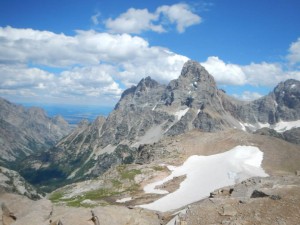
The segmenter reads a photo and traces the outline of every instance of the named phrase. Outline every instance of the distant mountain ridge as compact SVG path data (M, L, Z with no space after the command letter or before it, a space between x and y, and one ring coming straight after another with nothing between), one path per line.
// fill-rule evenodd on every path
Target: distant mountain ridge
M44 151L53 146L57 141L70 132L69 124L61 117L57 116L53 118L48 117L42 109L36 107L26 108L20 105L14 104L0 97L0 135L1 147L0 164L6 165L15 161L23 158L26 156L43 150Z
M198 129L205 132L211 132L233 128L248 131L254 131L264 127L274 128L281 132L296 126L300 126L300 86L300 82L292 79L282 82L268 95L251 102L245 102L234 99L218 89L214 78L197 62L190 60L183 67L181 74L178 79L173 80L167 85L162 85L149 77L142 79L138 84L124 91L114 110L107 118L99 117L92 123L85 122L63 139L45 155L26 162L26 167L30 168L28 174L35 170L32 162L38 162L42 166L43 174L48 169L58 171L62 179L85 179L91 175L99 175L112 166L125 162L134 162L138 160L149 158L152 153L143 150L144 144L151 144L166 136L172 136L182 134L194 129Z

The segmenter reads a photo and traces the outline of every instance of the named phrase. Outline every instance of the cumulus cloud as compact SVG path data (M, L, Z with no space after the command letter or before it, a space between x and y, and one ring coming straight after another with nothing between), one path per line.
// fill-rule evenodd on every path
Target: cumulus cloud
M2 94L14 93L20 95L45 97L50 96L58 98L71 98L73 97L74 101L86 98L94 97L94 100L102 103L105 97L110 104L113 103L111 99L117 100L122 91L120 87L129 86L136 83L142 78L149 75L161 82L167 83L168 81L177 77L180 73L181 67L188 58L172 52L164 48L150 46L148 42L142 38L125 34L113 34L97 32L93 30L85 31L77 31L74 36L69 36L62 34L58 34L46 31L41 31L30 29L18 29L10 27L0 28L0 85ZM44 66L52 68L59 68L61 72L53 74L43 70Z
M176 28L179 33L183 33L187 27L197 24L201 23L201 17L194 13L192 11L190 6L186 4L175 4L170 6L166 5L158 7L155 12L151 13L146 9L138 9L130 8L127 12L123 13L116 18L109 18L105 23L106 27L112 32L117 33L134 33L138 34L144 31L152 31L160 33L167 31L164 26L170 23L176 25Z
M243 66L241 67L247 78L247 84L250 84L256 86L273 86L284 80L288 79L288 72L283 71L282 67L280 64L263 62L258 64L256 63L252 63L249 65Z
M122 14L118 17L115 19L109 18L105 23L106 26L110 31L118 33L140 33L143 31L150 30L161 33L161 32L165 32L164 28L160 25L155 25L153 22L158 20L159 16L160 15L153 13L148 13L150 12L146 9L139 9L130 8L128 11Z
M30 29L17 29L9 27L1 28L0 26L0 53L1 51L0 62L21 63L33 62L39 64L56 67L67 67L76 64L84 65L88 64L97 65L102 60L112 60L121 61L127 58L136 57L140 54L138 50L149 49L147 41L139 37L133 36L126 34L118 34L114 35L106 33L99 33L93 30L85 31L77 31L76 36L67 36L63 34L57 34L47 31L41 31Z
M233 96L239 99L246 101L251 101L259 98L263 96L264 95L259 94L261 93L256 92L244 91L241 95L233 94Z
M267 86L272 87L276 85L280 82L290 78L299 79L300 77L300 71L284 70L282 65L278 63L269 63L265 62L257 63L252 63L248 65L242 65L227 63L215 56L210 56L206 61L201 63L207 70L207 71L213 75L218 84L223 85L247 85L245 84L256 86Z
M290 64L294 65L300 63L300 38L298 38L296 42L293 42L290 46L289 50L289 54L287 56L288 61L289 59Z
M197 24L201 23L201 17L191 11L191 8L186 4L177 4L169 6L165 5L158 8L156 12L160 14L161 13L168 18L168 20L172 23L176 24L177 31L180 33L183 33L187 27Z
M210 56L212 57L208 57L208 58L205 62L201 63L208 71L210 73L211 73L219 84L243 85L246 83L246 76L242 69L239 65L231 64L227 64L216 56Z
M63 101L74 102L83 101L87 103L102 104L114 104L118 99L123 89L139 82L142 77L150 76L163 84L178 77L182 67L188 58L182 55L177 54L165 48L157 46L152 46L143 38L127 34L117 34L97 32L93 30L83 31L78 31L72 36L45 31L29 29L18 29L10 27L0 27L0 96L24 96L24 98L34 97L46 101L50 98L54 101ZM287 70L282 64L265 62L246 65L240 65L226 62L215 56L210 56L202 64L215 78L219 85L240 85L266 86L273 87L280 82L289 78L300 79L300 70ZM258 93L245 93L239 98L248 99L258 97ZM289 48L296 52L297 46ZM54 73L50 71L60 71Z

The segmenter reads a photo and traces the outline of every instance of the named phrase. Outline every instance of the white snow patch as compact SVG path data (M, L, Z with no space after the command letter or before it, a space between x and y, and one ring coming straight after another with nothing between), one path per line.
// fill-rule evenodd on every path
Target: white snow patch
M293 84L289 87L292 89L296 87L296 84Z
M248 128L253 131L263 128L268 128L273 129L280 133L284 132L291 129L300 127L300 120L295 120L297 121L281 121L275 124L263 123L259 123L259 122L255 124L243 123L240 122L241 128L242 130L246 131L246 128Z
M300 127L300 120L296 120L298 121L281 121L274 125L273 125L269 127L275 130L280 133L284 132L291 129Z
M157 105L156 103L155 105L152 109L153 112L155 109L156 109Z
M81 169L79 168L75 169L67 178L67 179L71 179L75 177L76 173Z
M268 176L261 167L261 165L263 158L263 153L257 147L249 146L237 146L229 151L219 154L208 156L200 156L194 155L188 158L181 167L172 167L173 171L169 176L162 180L145 186L144 189L148 193L152 190L151 194L160 192L166 195L166 191L155 189L155 186L160 185L178 176L186 175L186 179L181 183L179 189L149 204L141 205L139 207L165 212L177 209L189 204L200 200L208 196L210 192L222 187L231 185L254 176L259 176L263 177Z
M244 126L250 128L252 131L254 129L255 131L256 127L256 126L252 124L246 123L244 123Z
M132 200L132 197L127 197L125 198L124 198L116 200L117 203L124 203Z
M197 111L197 116L201 111L199 108Z
M268 123L258 123L259 130L261 128L270 128L271 125Z
M246 131L246 128L244 124L240 122L239 122L241 126L241 129L244 131Z
M189 111L189 108L187 108L183 110L180 110L176 112L175 113L174 115L176 116L178 121Z

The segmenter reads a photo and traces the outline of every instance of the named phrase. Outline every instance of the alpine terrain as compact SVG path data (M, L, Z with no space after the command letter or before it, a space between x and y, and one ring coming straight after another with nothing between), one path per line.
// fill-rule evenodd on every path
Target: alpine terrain
M167 85L160 84L150 77L143 78L137 85L124 91L119 101L107 118L99 116L94 122L82 121L72 131L61 117L48 118L42 110L36 108L26 109L1 99L0 117L1 123L0 139L1 143L0 194L2 204L2 224L49 224L50 219L53 224L97 224L97 219L101 224L166 224L170 225L179 224L300 224L300 81L291 79L279 83L270 94L253 101L243 101L235 99L218 88L214 79L198 62L189 60L184 65L178 79L173 80Z

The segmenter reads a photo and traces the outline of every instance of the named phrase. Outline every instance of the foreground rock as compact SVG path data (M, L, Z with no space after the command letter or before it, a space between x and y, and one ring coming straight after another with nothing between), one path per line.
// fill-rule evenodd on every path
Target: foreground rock
M300 218L299 214L300 210L300 177L294 176L286 176L284 177L252 178L237 185L217 190L211 194L211 198L207 199L195 204L190 205L187 210L185 224L190 225L224 224L233 225L271 224L286 225L295 225L299 224Z
M5 205L0 212L0 224L11 225L22 225L27 224L34 225L49 224L50 221L55 222L61 221L63 225L81 225L94 224L92 218L98 218L101 225L160 225L164 224L173 225L177 224L192 225L222 224L241 225L266 224L293 225L298 225L300 218L299 214L300 208L300 176L290 175L288 176L275 176L264 178L252 178L233 186L222 188L211 193L211 197L192 204L186 207L173 215L170 213L157 213L143 209L127 207L119 205L102 206L98 206L92 209L93 216L90 208L76 207L67 207L62 205L52 204L49 200L43 199L37 201L33 201L19 195L5 194L0 194L0 204Z
M2 194L0 197L2 203L4 203L10 211L17 218L6 225L23 225L27 224L34 225L49 224L51 219L52 222L59 221L64 225L81 225L94 224L91 220L91 210L88 208L76 208L54 205L48 200L44 199L36 201L29 200L28 198L17 195L7 194ZM154 212L138 209L128 209L127 207L119 206L105 206L103 207L97 207L93 208L94 216L97 216L101 225L134 225L132 224L141 225L161 225L158 217ZM3 213L1 210L0 216L2 219ZM4 225L3 218L0 222Z

